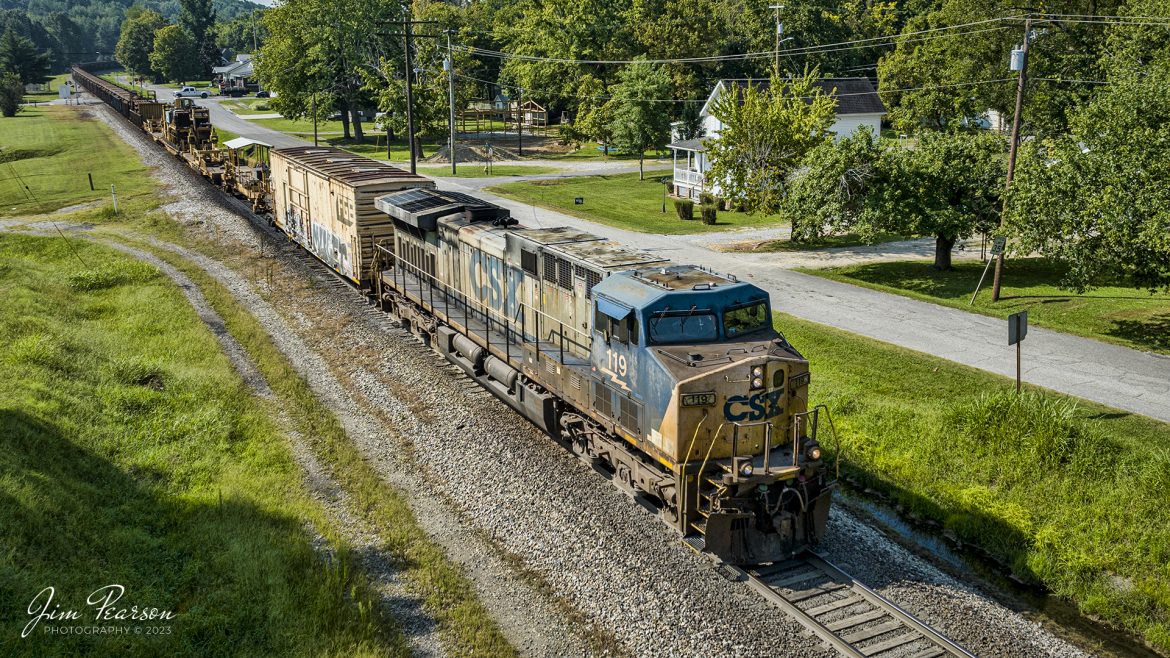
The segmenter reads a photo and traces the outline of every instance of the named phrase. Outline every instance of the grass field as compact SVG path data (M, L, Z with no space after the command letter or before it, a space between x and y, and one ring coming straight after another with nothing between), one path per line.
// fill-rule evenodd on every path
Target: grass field
M846 234L826 236L817 240L794 242L788 239L770 240L747 247L735 249L733 250L755 253L795 252L826 249L863 246L908 239L895 234L881 233L875 236L872 241L867 242L856 234Z
M271 404L252 395L178 289L156 269L79 239L69 247L58 238L0 235L0 282L6 302L0 306L0 359L7 373L0 383L0 425L5 447L0 453L0 614L8 631L0 635L0 654L12 656L103 655L410 655L393 621L382 617L357 562L335 538L322 508L301 488L301 472L290 453L283 429L268 411ZM127 588L118 607L145 606L174 611L174 620L141 626L171 626L171 633L150 637L106 635L53 636L43 631L51 625L93 625L93 613L85 598L109 583ZM56 589L54 602L87 615L83 622L42 621L25 640L16 632L32 619L26 612L35 595L49 585ZM322 532L334 558L327 561L316 552L307 522Z
M46 102L59 98L58 88L72 78L70 73L64 73L53 76L48 82L48 91L43 92L27 93L25 95L23 101L27 103L36 102Z
M221 101L221 105L229 109L236 114L245 117L249 115L266 114L270 114L274 112L271 108L271 99L265 98L239 98L235 99L226 99Z
M48 212L70 205L110 199L110 184L116 183L120 203L146 195L153 189L148 172L132 149L97 121L86 119L88 112L71 106L44 106L25 110L12 118L0 118L0 129L4 136L0 146L0 217ZM92 174L95 189L91 192L87 174Z
M1061 277L1060 268L1042 259L1013 259L1006 262L1001 302L991 303L991 273L973 307L968 305L983 269L983 264L976 262L956 262L954 271L938 272L930 268L930 262L896 262L825 269L802 270L811 274L908 296L952 307L1005 318L1010 314L1026 309L1029 313L1029 322L1039 326L1149 351L1170 354L1170 294L1162 293L1151 295L1147 291L1117 286L1103 280L1102 286L1083 294L1061 289L1057 285Z
M559 173L564 170L555 167L534 165L512 165L492 164L490 175L482 163L472 162L470 163L457 163L457 178L505 177L528 176ZM418 173L434 177L451 177L450 164L449 165L418 167Z
M867 486L887 492L912 513L939 522L966 543L980 547L1010 566L1020 578L1037 582L1074 601L1083 611L1140 634L1163 651L1170 649L1170 481L1170 425L1030 387L1019 399L1010 380L909 350L779 314L776 327L812 362L811 402L828 404L841 436L846 467Z
M660 177L670 172L654 171L646 173L646 180L640 181L637 173L514 182L491 187L486 190L518 201L556 210L592 221L633 231L664 234L684 234L772 226L782 223L780 216L721 211L716 225L705 225L698 219L699 211L695 209L695 220L687 221L679 218L670 199L666 201L666 213L662 212L664 185L658 181ZM578 206L574 201L578 196L585 202Z
M601 159L624 160L638 160L637 153L628 153L622 152L612 147L608 150L608 155L598 142L586 141L572 151L544 156L548 159L583 160ZM657 159L670 159L670 151L661 152L648 149L644 154L647 169L656 165L652 162ZM550 136L557 134L550 130Z

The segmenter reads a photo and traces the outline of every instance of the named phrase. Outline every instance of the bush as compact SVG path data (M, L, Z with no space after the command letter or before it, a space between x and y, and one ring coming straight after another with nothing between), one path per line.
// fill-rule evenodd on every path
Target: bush
M701 205L706 206L713 206L716 202L716 197L710 193L705 191L700 193L700 201Z
M701 216L703 224L710 225L715 225L717 222L717 214L718 210L715 205L708 205L706 204L701 206Z
M674 202L675 210L681 220L694 220L694 202L689 199L675 199Z

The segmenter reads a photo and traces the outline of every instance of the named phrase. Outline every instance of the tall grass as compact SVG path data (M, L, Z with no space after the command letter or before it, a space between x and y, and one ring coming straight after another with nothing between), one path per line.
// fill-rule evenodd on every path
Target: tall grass
M812 401L826 403L834 412L850 474L869 487L885 491L915 514L937 521L956 537L1006 564L1018 577L1041 584L1076 603L1082 611L1139 634L1164 652L1170 645L1170 425L1037 389L1016 396L1009 380L929 356L780 315L776 326L812 361Z
M336 538L322 509L305 493L285 436L262 401L252 396L176 287L154 269L88 243L74 244L89 268L80 270L72 251L56 239L0 235L0 363L6 376L0 379L0 624L0 656L113 655L146 656L265 655L314 656L406 655L409 651L393 623L378 612L376 596L344 545ZM158 607L176 612L171 634L156 636L47 635L40 631L21 639L30 602L43 587L54 586L61 607L91 613L84 600L96 588L117 582L127 588L122 604ZM324 533L319 542L326 555L314 548L310 526Z

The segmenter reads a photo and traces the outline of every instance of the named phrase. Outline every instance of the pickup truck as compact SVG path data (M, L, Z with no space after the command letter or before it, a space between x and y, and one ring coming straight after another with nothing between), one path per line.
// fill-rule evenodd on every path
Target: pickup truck
M198 89L192 86L185 86L174 93L176 98L183 97L193 97L208 98L209 95L207 91Z

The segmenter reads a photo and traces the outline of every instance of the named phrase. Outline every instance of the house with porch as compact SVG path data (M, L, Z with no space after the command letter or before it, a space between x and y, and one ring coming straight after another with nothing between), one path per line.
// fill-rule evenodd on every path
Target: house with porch
M704 137L675 141L668 145L673 151L674 170L673 175L673 193L676 197L698 199L703 189L717 195L719 191L718 181L708 180L706 176L711 166L704 141L718 136L723 127L723 123L710 113L716 100L726 93L735 93L742 98L742 90L750 84L758 89L765 88L771 83L768 79L725 79L718 82L700 110ZM879 134L881 119L887 111L869 78L822 78L817 83L823 93L833 95L837 101L836 116L830 129L838 138L848 136L863 126L869 126L875 134Z

